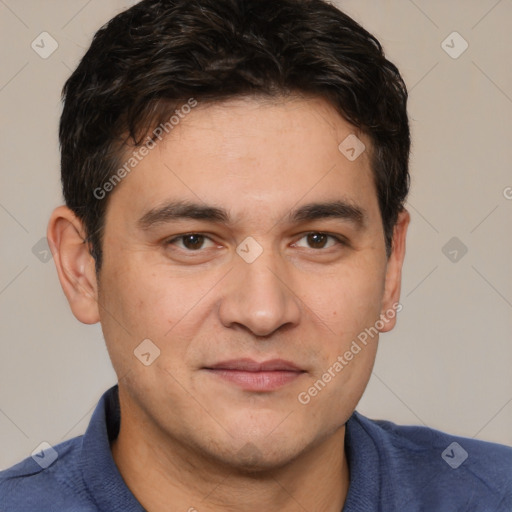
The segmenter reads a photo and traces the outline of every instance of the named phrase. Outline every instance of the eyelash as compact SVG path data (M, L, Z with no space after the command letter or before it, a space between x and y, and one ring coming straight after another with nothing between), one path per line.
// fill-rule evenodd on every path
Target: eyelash
M331 239L335 240L337 245L348 247L350 243L343 237L338 235L334 235L326 232L320 231L311 231L306 233L305 233L292 245L296 245L299 241L308 236L313 234L320 235L324 235ZM199 232L190 232L174 237L171 239L166 241L164 245L174 245L176 241L183 240L186 236L196 235L204 237L205 240L213 241L209 236ZM186 252L195 253L199 253L203 248L195 250L184 248L179 247L179 249ZM319 252L320 251L329 249L333 246L325 248L309 248L310 250Z

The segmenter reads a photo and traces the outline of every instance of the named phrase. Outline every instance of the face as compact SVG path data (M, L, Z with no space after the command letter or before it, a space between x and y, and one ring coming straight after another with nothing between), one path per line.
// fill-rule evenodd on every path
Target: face
M340 430L353 411L369 379L377 347L377 335L362 342L361 333L375 325L381 314L393 308L399 286L400 256L387 259L382 224L369 159L370 141L359 135L367 149L352 162L337 147L354 130L324 100L297 98L283 102L242 99L195 107L125 178L109 199L103 245L104 257L99 280L99 316L126 410L151 432L232 466L246 463L243 447L252 442L251 462L260 467L277 467ZM379 330L389 330L395 322L389 318Z

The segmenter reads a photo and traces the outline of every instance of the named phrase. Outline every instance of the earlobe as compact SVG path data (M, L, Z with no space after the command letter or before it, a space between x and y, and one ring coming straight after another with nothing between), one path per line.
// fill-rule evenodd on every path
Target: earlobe
M402 308L399 304L400 299L401 285L402 268L405 256L406 240L407 229L410 221L410 213L404 208L399 214L394 228L393 241L393 248L388 260L385 281L385 287L382 305L381 319L383 320L384 326L379 332L387 332L393 329L396 323L396 314Z
M85 238L85 230L82 223L68 207L60 206L54 210L48 224L47 235L48 243L52 252L60 282L74 315L80 322L87 324L93 324L99 322L98 293L98 285L96 277L94 260L90 253L88 244L84 242Z

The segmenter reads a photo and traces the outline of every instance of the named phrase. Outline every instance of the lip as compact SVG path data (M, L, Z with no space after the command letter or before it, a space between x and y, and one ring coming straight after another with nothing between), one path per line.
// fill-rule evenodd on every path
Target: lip
M287 371L302 372L303 370L293 363L282 359L274 359L258 362L249 358L243 358L241 359L234 359L221 362L215 364L207 367L206 369L212 369L235 370L251 372Z
M259 362L248 358L231 360L220 362L204 368L208 373L221 379L232 383L248 391L270 391L275 390L293 381L306 372L292 362L281 359L275 359Z

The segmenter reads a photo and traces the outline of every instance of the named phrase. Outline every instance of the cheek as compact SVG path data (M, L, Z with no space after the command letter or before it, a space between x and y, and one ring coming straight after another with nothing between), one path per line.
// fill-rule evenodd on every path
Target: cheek
M164 264L151 265L141 257L125 261L123 267L106 269L104 304L111 315L105 315L105 322L112 324L112 319L118 320L135 339L153 338L165 345L174 334L182 335L184 329L190 329L190 320L194 319L196 325L207 313L206 309L213 307L210 303L215 294L215 286L221 281L222 275L216 272L206 273L185 273L179 274ZM114 323L113 328L118 330L122 327ZM127 333L122 333L125 338Z
M332 407L333 420L357 403L368 382L376 355L378 340L378 333L373 326L379 318L384 282L384 270L376 265L354 266L340 269L328 279L323 279L322 291L318 288L304 300L316 314L310 317L320 319L313 328L312 336L322 341L315 353L320 364L314 370L310 384L312 393L322 394L316 401L318 407ZM319 329L324 331L320 336Z
M344 337L357 335L360 330L374 324L379 317L384 287L384 271L371 266L362 267L353 266L342 268L328 276L308 278L304 283L302 298L305 306L315 313L334 334Z

